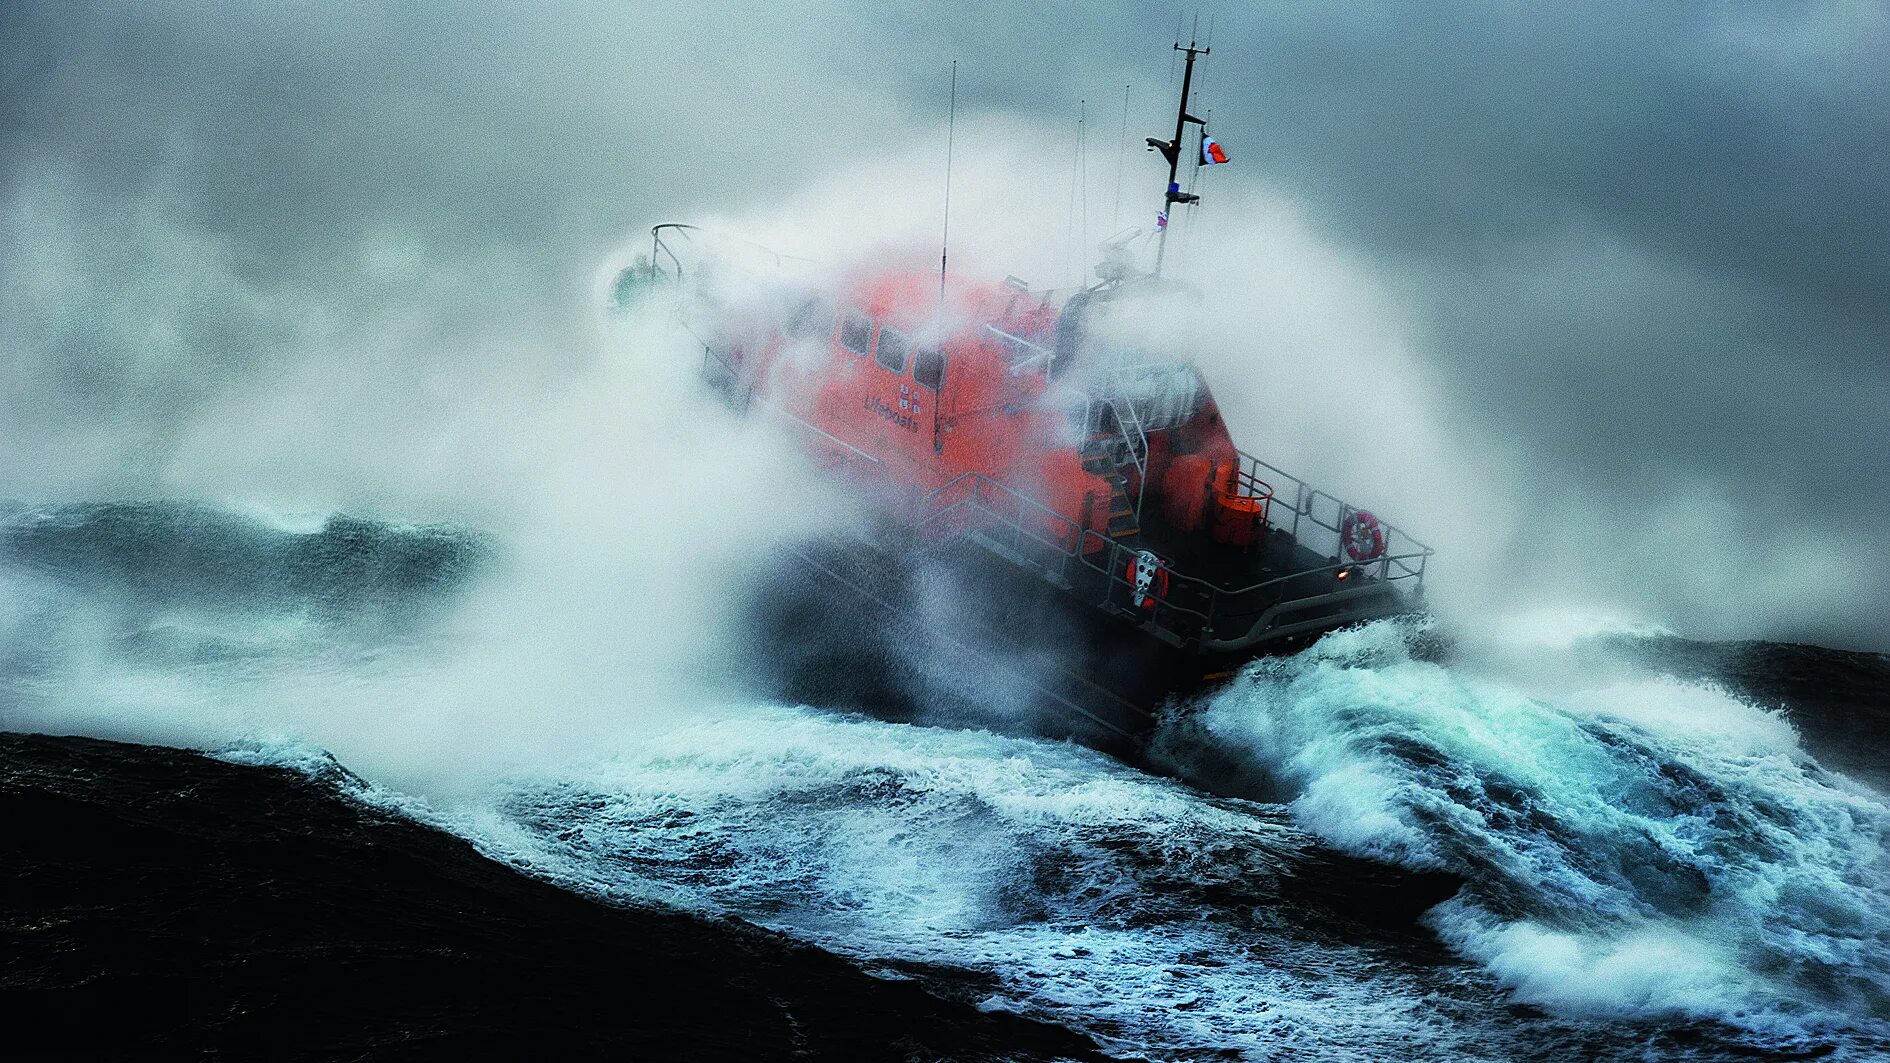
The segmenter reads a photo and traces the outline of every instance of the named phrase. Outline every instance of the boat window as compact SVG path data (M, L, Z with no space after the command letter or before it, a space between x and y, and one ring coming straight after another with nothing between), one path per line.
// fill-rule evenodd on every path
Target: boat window
M873 325L871 318L857 310L848 310L841 321L840 334L840 342L844 347L858 355L865 356L871 348Z
M913 372L914 380L923 387L936 391L941 388L945 369L945 359L943 353L934 349L920 350L914 357Z
M802 339L832 335L836 311L832 304L818 298L811 298L804 302L798 309L788 325L787 333L791 338Z
M905 335L891 328L882 327L879 332L878 344L875 350L876 359L882 367L896 374L905 373L907 356L910 346L909 341Z

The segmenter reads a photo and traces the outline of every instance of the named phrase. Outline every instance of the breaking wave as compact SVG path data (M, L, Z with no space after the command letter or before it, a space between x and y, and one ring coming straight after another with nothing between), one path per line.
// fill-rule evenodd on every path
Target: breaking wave
M1073 1026L1122 1051L1177 1058L1226 1052L1256 1058L1355 1060L1394 1050L1416 1059L1503 1059L1590 1043L1593 1032L1552 1019L1508 1015L1493 985L1468 967L1402 957L1394 947L1356 940L1292 887L1293 879L1317 873L1318 848L1273 805L1207 796L1078 747L974 731L917 727L799 709L747 707L715 722L684 728L611 759L514 782L487 805L440 814L495 855L579 890L621 902L658 902L749 919L858 958L889 977L919 977L970 990L983 1007L1009 1009Z
M1881 795L1819 765L1785 715L1706 681L1674 679L1641 659L1595 667L1597 640L1664 636L1581 620L1577 634L1439 653L1452 639L1422 625L1382 622L1330 636L1297 657L1257 662L1212 696L1168 711L1155 748L1166 777L1066 743L906 724L736 698L681 705L581 639L569 647L513 623L496 634L530 643L489 669L464 671L468 625L431 625L484 576L492 545L464 530L328 518L305 522L155 503L11 511L0 529L0 724L151 735L155 722L230 706L172 741L226 745L229 758L296 767L367 800L464 834L488 854L592 896L745 918L853 957L881 974L1079 1028L1120 1052L1175 1059L1710 1059L1760 1051L1868 1059L1890 1050L1890 811ZM1415 928L1373 923L1334 898L1386 865L1460 879L1463 887ZM427 751L457 766L468 721L483 721L506 750L554 732L556 754L470 769L439 788L409 784L402 757ZM568 726L597 712L649 718L635 728Z
M405 524L333 514L297 521L259 512L243 512L186 502L150 501L31 507L0 505L0 561L11 584L63 592L49 607L70 609L73 594L149 613L164 611L249 619L262 615L295 615L322 622L354 626L412 609L436 609L445 595L463 586L488 561L493 547L485 537L454 526Z
M1234 684L1185 715L1166 738L1172 756L1212 748L1235 775L1284 799L1296 823L1350 852L1462 874L1466 888L1429 917L1442 939L1486 967L1522 1001L1570 1014L1638 1017L1673 1014L1716 1019L1745 1030L1762 1047L1795 1046L1863 1018L1878 1039L1890 1028L1890 810L1882 795L1818 766L1783 713L1749 704L1720 687L1659 676L1609 677L1544 698L1413 656L1404 626L1387 622L1330 636L1299 657L1255 663Z

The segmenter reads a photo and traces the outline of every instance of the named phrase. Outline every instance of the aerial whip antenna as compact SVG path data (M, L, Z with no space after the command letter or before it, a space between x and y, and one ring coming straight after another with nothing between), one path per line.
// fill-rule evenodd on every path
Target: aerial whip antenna
M1079 177L1081 184L1081 200L1078 247L1077 252L1078 284L1080 288L1086 276L1085 261L1087 253L1088 194L1090 187L1087 170L1087 143L1086 100L1080 103L1079 130Z
M1080 288L1083 282L1087 215L1086 116L1086 100L1079 100L1079 117L1076 127L1075 145L1073 155L1068 224L1066 231L1066 243L1076 276L1074 284ZM1079 189L1081 210L1079 215Z
M1116 176L1115 199L1112 217L1112 227L1119 229L1121 224L1120 213L1124 168L1126 160L1127 126L1131 85L1125 85L1121 127L1118 145L1119 149L1118 172Z
M953 149L955 138L956 59L951 64L950 100L948 114L948 138L945 177L943 221L941 248L941 272L939 294L939 316L941 324L945 297L946 276L948 259L950 201Z
M940 407L943 395L943 361L944 333L943 314L945 305L948 258L950 202L953 150L955 138L956 60L952 60L948 115L948 135L941 248L941 263L938 308L935 323L935 346L941 369L937 389L932 397L933 426L932 435L935 455L943 449L940 435Z

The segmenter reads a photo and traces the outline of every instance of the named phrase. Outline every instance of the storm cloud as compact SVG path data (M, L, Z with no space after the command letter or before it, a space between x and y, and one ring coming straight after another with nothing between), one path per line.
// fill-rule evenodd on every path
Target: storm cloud
M492 471L481 442L495 421L520 430L600 353L583 338L596 265L651 221L758 214L814 185L882 202L880 156L937 154L951 60L959 60L960 159L1034 154L1065 167L1080 101L1088 101L1091 240L1113 229L1124 86L1130 145L1172 126L1174 10L1120 2L1051 9L968 3L918 12L840 3L386 4L12 4L0 10L0 447L0 496L301 493L331 504L397 510L450 504L448 484ZM1297 260L1309 284L1345 281L1299 325L1327 338L1255 352L1255 379L1283 384L1252 404L1250 440L1291 422L1294 455L1437 533L1439 594L1478 609L1546 599L1632 611L1707 637L1783 637L1890 648L1890 194L1890 16L1884 4L1676 5L1459 3L1204 8L1199 101L1236 163L1210 176L1205 205L1180 220L1180 269L1213 293L1212 263L1250 243L1274 289L1238 293L1256 304L1285 301ZM987 199L966 222L1046 242L1067 239L1065 220ZM1160 187L1153 157L1130 151L1120 222L1146 225ZM1408 386L1421 422L1377 414L1371 389ZM1391 359L1404 375L1357 380L1348 371ZM376 477L377 456L402 453L402 473ZM1237 367L1204 361L1231 394ZM1316 397L1282 385L1332 380ZM907 209L933 226L930 198Z

